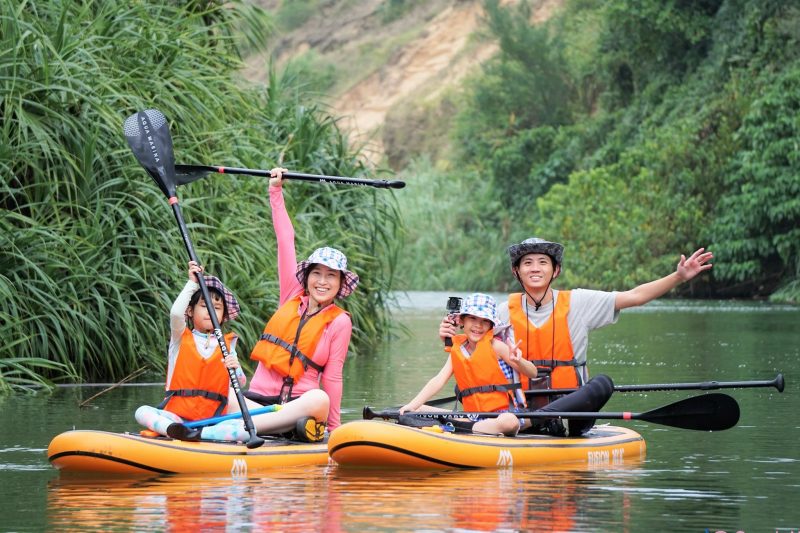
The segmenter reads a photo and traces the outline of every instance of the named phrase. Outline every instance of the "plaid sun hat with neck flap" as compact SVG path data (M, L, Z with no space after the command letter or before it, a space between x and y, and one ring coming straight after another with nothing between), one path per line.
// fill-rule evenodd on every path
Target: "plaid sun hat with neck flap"
M351 294L355 289L359 282L359 278L354 272L347 270L347 260L345 255L339 250L329 247L323 247L317 249L305 260L298 263L297 267L296 276L299 282L305 287L308 267L313 264L321 264L335 270L341 271L344 276L339 290L336 297L342 299Z
M480 293L476 293L468 296L463 300L459 315L470 315L488 320L492 323L493 326L498 324L497 311L497 305L495 299L491 296Z
M237 300L234 295L217 277L209 275L204 275L203 278L208 289L214 289L222 295L226 308L226 316L223 320L233 320L237 318L240 313L240 307Z

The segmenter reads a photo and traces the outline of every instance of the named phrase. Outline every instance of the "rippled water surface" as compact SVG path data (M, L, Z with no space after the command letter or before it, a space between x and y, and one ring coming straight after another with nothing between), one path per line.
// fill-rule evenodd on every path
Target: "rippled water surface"
M739 401L742 417L735 428L714 434L636 422L623 422L644 435L649 449L645 458L614 467L594 468L574 464L547 468L431 472L349 470L334 466L282 469L258 477L190 476L119 479L61 477L46 461L46 447L54 435L72 428L124 431L137 429L131 415L138 405L159 401L159 387L122 387L99 396L87 410L77 405L101 388L63 388L53 394L32 397L14 396L1 400L0 469L0 531L82 530L373 531L747 531L800 531L800 401L800 308L748 302L670 301L623 313L618 324L592 333L589 359L591 372L611 375L617 384L766 380L783 371L788 386L782 395L772 387L724 390ZM402 301L396 317L411 333L394 341L374 356L351 357L346 364L344 420L356 420L364 404L383 407L406 402L441 366L445 358L435 331L447 294L417 293ZM701 392L616 393L606 410L646 411Z

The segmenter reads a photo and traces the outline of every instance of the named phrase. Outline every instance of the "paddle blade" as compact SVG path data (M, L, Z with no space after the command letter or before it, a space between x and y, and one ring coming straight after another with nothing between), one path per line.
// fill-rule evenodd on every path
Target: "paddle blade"
M362 413L362 418L366 420L370 420L376 418L381 418L385 420L389 420L392 419L397 420L400 415L399 414L398 410L389 409L391 410L374 411L370 406L364 406Z
M776 377L774 381L775 381L775 387L778 391L782 393L784 390L785 384L784 377L782 373L779 373Z
M194 165L188 165L178 164L175 165L176 177L176 181L177 185L185 185L206 177L211 173L216 171L205 167Z
M175 167L173 147L166 117L159 110L149 109L132 114L126 119L123 125L124 134L131 149L138 162L144 167L168 199L176 195Z
M727 395L718 393L712 393L685 399L657 409L640 414L637 418L643 420L674 427L704 431L718 431L728 429L736 425L739 419L740 413L739 406L735 399Z

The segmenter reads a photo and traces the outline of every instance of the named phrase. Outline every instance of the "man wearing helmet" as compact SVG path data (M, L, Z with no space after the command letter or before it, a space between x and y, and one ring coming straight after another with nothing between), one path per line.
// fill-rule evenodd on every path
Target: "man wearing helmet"
M669 275L622 292L611 292L581 289L560 291L551 288L551 284L561 273L564 248L561 244L534 237L508 247L512 272L522 288L522 292L510 294L508 300L498 306L498 323L505 326L505 340L512 344L518 344L524 357L536 365L539 377L522 384L527 390L539 385L543 388L583 388L574 394L561 398L546 406L543 410L564 411L598 411L613 394L613 384L610 378L601 375L589 381L586 365L589 332L617 321L620 310L645 304L663 295L680 284L711 268L712 253L700 248L687 258L682 254L675 271ZM582 433L591 428L593 421L574 420L570 434ZM446 318L440 325L440 336L444 338L455 333L454 327ZM503 331L503 326L495 328L496 335Z
M519 341L524 355L541 369L551 370L551 386L555 388L582 386L587 380L586 358L589 332L617 321L620 310L645 304L665 294L680 284L711 268L712 253L700 248L688 258L682 255L675 271L669 275L622 292L610 292L580 289L561 291L551 289L551 283L561 274L564 246L538 238L530 238L508 248L512 272L524 292L509 295L509 300L498 306L498 318L501 324L512 324L514 337Z
M452 344L444 349L450 354L439 373L431 379L411 401L400 408L400 423L413 423L413 417L406 421L402 416L406 413L418 411L433 412L443 412L443 409L424 404L444 387L451 377L455 376L457 388L457 397L468 413L497 412L497 417L481 418L476 415L470 418L451 422L457 427L477 433L515 435L521 426L521 421L511 413L517 408L514 391L520 388L520 382L509 382L512 375L524 376L526 380L536 377L536 367L524 358L518 349L495 338L494 327L497 323L496 302L492 296L476 293L470 295L462 302L458 318L464 334L452 335Z

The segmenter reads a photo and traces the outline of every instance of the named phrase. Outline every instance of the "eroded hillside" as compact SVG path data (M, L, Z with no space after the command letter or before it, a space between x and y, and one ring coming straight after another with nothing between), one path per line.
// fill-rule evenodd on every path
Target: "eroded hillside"
M397 13L387 13L387 6L394 3L383 0L364 0L349 2L319 0L306 20L293 29L278 28L278 37L270 52L279 64L302 57L312 58L316 66L331 69L335 81L329 89L329 101L334 115L342 117L340 123L356 142L365 143L371 160L376 161L387 152L398 151L390 146L414 138L431 138L422 129L444 130L453 109L442 97L449 91L458 90L466 77L495 53L496 43L479 36L483 2L466 0L429 0L425 2L410 2ZM250 56L245 74L249 80L264 81L266 55ZM533 22L547 19L564 0L541 0L533 3ZM281 1L261 1L263 6L277 13L281 11ZM399 163L404 159L390 153L390 162ZM513 4L518 0L505 0L502 4Z

